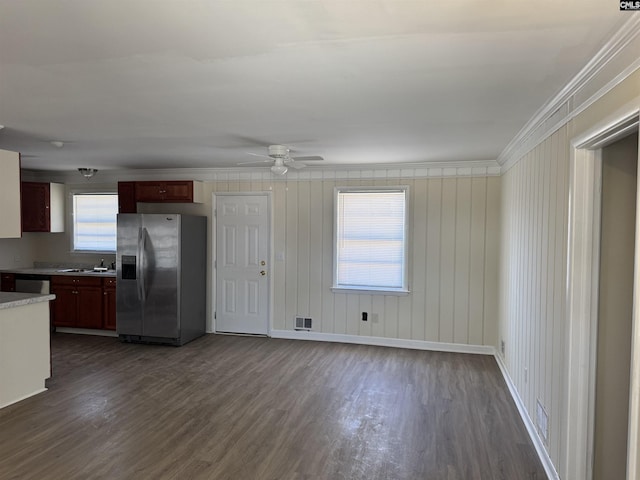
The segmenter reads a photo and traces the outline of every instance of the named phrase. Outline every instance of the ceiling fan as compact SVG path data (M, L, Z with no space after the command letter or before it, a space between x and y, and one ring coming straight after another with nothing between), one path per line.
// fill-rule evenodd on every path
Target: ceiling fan
M238 165L272 162L275 163L271 166L271 170L274 174L283 175L287 173L289 167L300 169L308 166L302 162L315 161L320 161L325 160L319 156L312 156L292 157L290 154L290 150L287 146L281 145L270 145L268 148L268 155L259 154L247 152L248 155L268 158L260 162L243 162Z

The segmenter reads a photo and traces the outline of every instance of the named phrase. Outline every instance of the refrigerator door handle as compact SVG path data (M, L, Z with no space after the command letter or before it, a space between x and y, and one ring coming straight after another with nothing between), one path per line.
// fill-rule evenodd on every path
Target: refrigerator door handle
M145 259L146 237L146 230L141 226L138 233L137 254L137 272L136 279L138 298L143 304L146 296L144 275L145 271L144 265Z

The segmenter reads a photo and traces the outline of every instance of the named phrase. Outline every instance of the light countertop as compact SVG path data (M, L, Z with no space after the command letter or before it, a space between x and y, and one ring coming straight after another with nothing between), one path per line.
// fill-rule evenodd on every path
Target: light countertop
M58 268L29 268L7 269L0 270L4 273L25 274L53 276L53 275L76 276L87 276L110 277L116 277L116 270L109 270L101 272L91 271L93 270L71 271L60 271L63 270L69 270L62 267Z
M14 292L0 292L0 310L10 308L43 302L47 302L56 299L55 295L51 294L22 293Z

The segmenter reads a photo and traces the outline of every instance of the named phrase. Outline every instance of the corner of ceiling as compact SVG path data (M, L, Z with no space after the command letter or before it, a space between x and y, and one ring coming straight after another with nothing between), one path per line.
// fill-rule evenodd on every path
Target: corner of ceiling
M554 96L543 105L505 147L497 159L502 174L514 165L528 152L559 128L583 111L630 75L640 67L640 58L637 53L640 49L640 15L633 15L624 20L616 31L589 62ZM618 61L612 62L615 57Z

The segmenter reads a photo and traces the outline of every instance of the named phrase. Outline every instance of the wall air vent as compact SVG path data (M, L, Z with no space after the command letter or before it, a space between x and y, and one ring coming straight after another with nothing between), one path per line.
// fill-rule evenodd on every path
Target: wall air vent
M311 318L296 316L295 319L295 330L304 330L308 331L312 330L312 320Z

